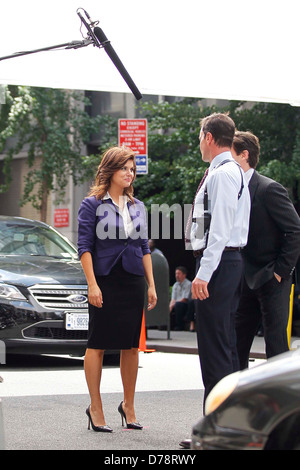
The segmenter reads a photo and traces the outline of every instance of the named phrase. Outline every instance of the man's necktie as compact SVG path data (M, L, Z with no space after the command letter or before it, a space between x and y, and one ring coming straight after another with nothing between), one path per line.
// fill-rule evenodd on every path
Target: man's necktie
M186 227L185 236L185 241L186 243L190 243L190 233L191 229L193 212L195 204L196 197L206 178L209 170L209 168L207 168L205 172L203 177L200 182L196 192L192 206L188 219Z

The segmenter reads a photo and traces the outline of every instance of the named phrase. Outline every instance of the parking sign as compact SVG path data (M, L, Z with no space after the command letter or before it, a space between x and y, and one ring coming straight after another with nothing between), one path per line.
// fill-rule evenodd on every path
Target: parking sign
M148 159L147 136L147 119L119 119L118 133L119 135L119 146L123 145L131 148L136 154L137 174L142 175L148 173Z

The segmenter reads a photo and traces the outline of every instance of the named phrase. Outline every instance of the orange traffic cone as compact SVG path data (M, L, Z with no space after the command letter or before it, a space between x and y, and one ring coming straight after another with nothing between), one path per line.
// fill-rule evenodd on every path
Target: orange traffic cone
M143 311L142 323L141 327L141 331L139 345L139 351L148 352L155 352L155 349L147 349L146 344L146 335L145 318L145 314Z

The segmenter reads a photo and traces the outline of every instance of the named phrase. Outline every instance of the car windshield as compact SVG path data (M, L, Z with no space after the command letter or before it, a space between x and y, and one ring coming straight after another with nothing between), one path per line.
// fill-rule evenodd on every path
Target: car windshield
M34 224L22 224L14 222L4 222L0 221L0 256L7 255L48 256L58 258L77 258L77 252L75 247L66 240L61 235L51 228L33 225Z

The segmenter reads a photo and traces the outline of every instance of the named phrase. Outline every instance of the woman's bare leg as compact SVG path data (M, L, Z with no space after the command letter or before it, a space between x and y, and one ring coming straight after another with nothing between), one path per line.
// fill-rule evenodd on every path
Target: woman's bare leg
M139 353L137 348L133 348L128 350L122 350L121 353L120 364L120 368L124 391L123 407L128 423L136 422L136 418L134 408L134 400L136 383L138 368L138 355Z
M84 365L85 374L90 396L91 401L90 410L92 420L95 426L101 426L106 425L102 407L102 402L100 392L100 384L101 380L103 359L104 351L96 349L87 349L85 354Z

